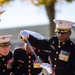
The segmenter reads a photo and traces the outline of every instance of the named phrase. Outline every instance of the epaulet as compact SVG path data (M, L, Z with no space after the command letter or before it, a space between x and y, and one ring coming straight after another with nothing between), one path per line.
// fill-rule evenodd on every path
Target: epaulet
M50 44L54 45L57 40L57 37L55 36L53 37L51 37L49 41L50 43Z
M75 48L75 44L71 41L70 40L70 45L74 48Z

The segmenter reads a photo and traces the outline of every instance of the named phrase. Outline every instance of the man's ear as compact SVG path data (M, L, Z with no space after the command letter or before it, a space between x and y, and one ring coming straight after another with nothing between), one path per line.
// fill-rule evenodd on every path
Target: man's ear
M69 33L69 37L72 33L72 32L70 29Z

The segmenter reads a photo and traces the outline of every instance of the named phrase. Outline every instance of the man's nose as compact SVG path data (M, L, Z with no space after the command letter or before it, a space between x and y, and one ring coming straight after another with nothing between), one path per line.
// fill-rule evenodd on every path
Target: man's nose
M63 34L62 33L58 33L58 36L62 36Z
M61 33L57 33L59 35L63 35Z

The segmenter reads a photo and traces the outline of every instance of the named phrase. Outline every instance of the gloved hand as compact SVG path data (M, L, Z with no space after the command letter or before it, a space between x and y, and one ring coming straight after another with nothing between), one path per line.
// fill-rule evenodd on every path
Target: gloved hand
M52 68L50 64L48 63L43 63L42 62L41 67L47 70L49 74L52 74Z
M22 41L26 42L24 41L28 40L29 36L29 33L24 30L23 30L19 33L19 37L23 40Z

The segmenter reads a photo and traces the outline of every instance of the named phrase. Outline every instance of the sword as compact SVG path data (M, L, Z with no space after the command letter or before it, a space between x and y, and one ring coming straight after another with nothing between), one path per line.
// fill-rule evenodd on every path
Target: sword
M35 52L32 47L29 41L27 39L26 41L29 47L33 53L36 58L41 65L42 63L42 61L40 60ZM50 75L47 70L43 68L43 69L46 74L46 75Z

